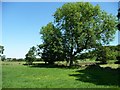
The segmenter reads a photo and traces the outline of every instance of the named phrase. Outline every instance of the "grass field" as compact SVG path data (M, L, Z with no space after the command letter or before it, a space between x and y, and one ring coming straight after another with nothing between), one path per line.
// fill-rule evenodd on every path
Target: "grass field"
M23 62L3 62L2 65L2 88L118 88L119 86L119 73L120 69L117 64L113 64L101 65L101 67L99 66L95 66L81 67L77 69L62 68L54 67L45 67L47 66L40 64L42 65L31 67L33 66L28 66L22 65L25 63ZM111 67L112 65L112 69Z

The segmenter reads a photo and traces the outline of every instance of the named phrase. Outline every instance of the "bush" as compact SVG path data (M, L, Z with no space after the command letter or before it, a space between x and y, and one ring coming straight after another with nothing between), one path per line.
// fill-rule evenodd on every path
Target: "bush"
M96 51L96 55L97 55L96 61L101 61L101 63L106 64L108 59L108 54L109 56L108 52L110 52L110 49L108 47L102 46L103 47L99 47Z
M116 58L118 61L114 63L119 64L120 64L120 51L118 51Z
M28 65L32 65L32 64L34 60L34 58L28 57L24 60L26 60L26 64Z

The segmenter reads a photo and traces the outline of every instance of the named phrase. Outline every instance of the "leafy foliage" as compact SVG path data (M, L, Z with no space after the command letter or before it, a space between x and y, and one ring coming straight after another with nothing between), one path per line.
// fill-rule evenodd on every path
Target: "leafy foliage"
M42 27L42 28L40 32L41 35L42 33L42 36L43 44L39 45L39 48L44 49L41 51L43 51L42 55L42 59L46 62L49 62L47 63L52 64L56 61L63 60L63 55L62 57L63 53L61 43L61 41L62 39L60 30L59 30L51 23L47 24L46 26Z
M27 64L30 65L31 65L34 60L35 62L36 56L36 49L33 45L33 48L32 46L26 55L25 54L26 58L25 59Z
M119 56L120 48L119 50L120 46L120 45L116 45L118 46L103 46L99 48L96 50L97 60L104 62L103 63L108 61L106 60L117 60L115 59L120 60L120 54Z
M120 64L120 44L118 45L117 46L116 51L117 49L117 54L116 59L119 61L115 62Z
M4 50L4 46L1 46L0 44L0 54L3 54Z
M118 10L118 15L117 15L119 22L118 26L118 30L120 30L120 6ZM120 1L119 2L120 4Z
M100 47L96 50L97 54L97 59L95 60L100 61L103 63L107 63L107 59L109 54L108 54L110 50L109 48L105 47Z
M54 14L54 19L55 25L51 24L53 23L49 23L44 27L42 27L40 34L42 34L42 38L43 42L40 46L43 52L42 55L42 57L46 62L53 63L58 60L64 60L64 59L68 61L70 66L72 65L75 58L78 53L79 55L82 51L94 48L96 48L99 46L109 44L109 42L113 40L115 32L116 32L117 28L117 19L116 17L101 10L99 6L94 6L91 4L87 2L78 2L76 3L67 3L62 6L63 7L58 8Z
M4 46L1 46L0 44L0 58L3 62L5 59L5 55L2 55L4 51Z
M108 14L104 11L100 10L100 8L97 4L97 6L93 6L93 5L87 2L86 3L80 2L76 2L78 3L68 3L64 4L61 8L58 8L54 15L55 21L57 25L57 27L61 30L64 43L63 45L65 48L65 50L68 54L70 58L70 65L72 65L73 61L74 58L76 54L81 52L85 49L89 49L94 48L99 45L106 44L113 40L115 32L116 32L117 28L116 29L117 24L117 20L116 17L115 17L110 14Z

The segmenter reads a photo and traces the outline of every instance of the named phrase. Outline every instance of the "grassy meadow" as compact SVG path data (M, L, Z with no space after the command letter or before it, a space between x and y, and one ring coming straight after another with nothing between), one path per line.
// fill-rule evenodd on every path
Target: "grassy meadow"
M119 74L120 68L118 68L118 64L112 64L112 63L104 65L96 66L85 66L77 68L70 68L72 69L65 67L53 67L47 66L42 63L39 63L39 65L35 64L34 66L30 66L22 65L26 62L2 62L2 88L118 88L120 84L119 83Z

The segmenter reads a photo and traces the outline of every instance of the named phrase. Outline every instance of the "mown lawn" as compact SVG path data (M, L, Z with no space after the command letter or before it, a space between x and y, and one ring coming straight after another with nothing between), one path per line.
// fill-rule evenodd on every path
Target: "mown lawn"
M112 65L113 64L109 65L103 65L103 67L97 66L93 66L83 67L76 69L62 68L54 67L46 67L44 66L34 67L22 65L21 62L4 62L2 66L2 88L118 88L119 86L119 73L120 69L116 67L118 66L117 64ZM114 68L110 68L111 65L114 66L112 67Z

